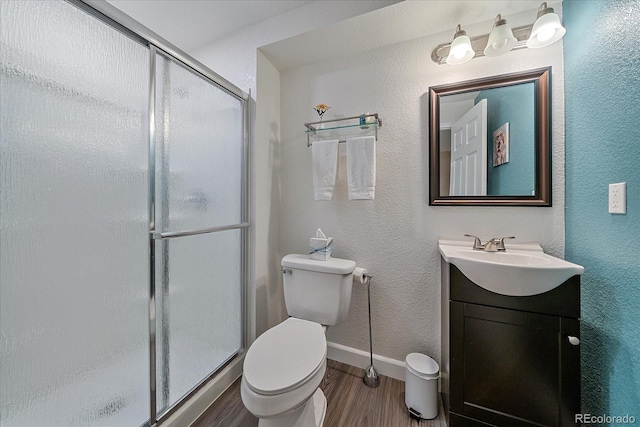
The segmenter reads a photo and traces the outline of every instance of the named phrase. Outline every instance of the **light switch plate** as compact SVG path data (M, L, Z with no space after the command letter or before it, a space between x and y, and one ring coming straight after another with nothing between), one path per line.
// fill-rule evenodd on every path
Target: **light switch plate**
M609 184L609 213L618 214L626 214L626 182L621 183Z

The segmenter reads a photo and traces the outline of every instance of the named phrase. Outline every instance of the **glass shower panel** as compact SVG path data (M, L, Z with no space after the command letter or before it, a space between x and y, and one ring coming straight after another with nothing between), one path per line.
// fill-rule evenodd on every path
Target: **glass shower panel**
M243 144L243 105L241 101L193 71L158 53L156 69L156 138L158 171L156 182L156 228L160 231L173 231L192 230L239 223L241 219L241 188Z
M156 230L162 232L184 232L242 223L243 103L207 79L159 53L156 58ZM241 270L241 229L165 239L156 242L157 347L157 362L158 380L157 389L158 415L163 413L240 349L242 333L241 304L242 277Z
M242 326L241 315L241 229L169 239L156 242L156 254L171 255L158 258L156 277L163 277L167 285L162 292L157 292L158 320L157 345L158 371L157 399L159 416L234 355L241 347Z
M148 247L148 115L149 49L64 1L1 1L0 10L0 196L0 424L8 426L87 426L142 425L149 418Z

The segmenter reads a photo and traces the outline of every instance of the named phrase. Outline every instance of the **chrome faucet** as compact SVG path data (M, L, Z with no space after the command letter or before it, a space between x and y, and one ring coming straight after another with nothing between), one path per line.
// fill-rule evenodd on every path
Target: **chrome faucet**
M475 239L474 242L473 249L476 250L484 250L485 245L481 243L481 240L476 236L468 234L463 235L467 237L472 237Z
M496 241L497 250L500 251L506 251L505 245L504 244L504 240L507 239L515 239L515 236L508 236L510 237L504 237L491 239L495 241Z
M484 244L484 251L489 252L497 252L498 250L498 245L500 240L497 238L492 238Z
M515 239L514 236L507 237L493 238L483 244L480 239L476 236L468 234L465 234L465 236L474 238L474 242L473 247L474 250L483 250L489 252L506 251L504 244L504 239Z

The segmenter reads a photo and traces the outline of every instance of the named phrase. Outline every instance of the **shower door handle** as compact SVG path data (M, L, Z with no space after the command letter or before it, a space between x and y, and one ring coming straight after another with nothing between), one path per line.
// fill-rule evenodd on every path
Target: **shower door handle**
M242 223L230 225L213 227L194 230L190 230L171 232L163 232L151 231L150 234L151 238L155 240L162 239L181 237L205 234L236 229L246 228L250 225L247 221Z

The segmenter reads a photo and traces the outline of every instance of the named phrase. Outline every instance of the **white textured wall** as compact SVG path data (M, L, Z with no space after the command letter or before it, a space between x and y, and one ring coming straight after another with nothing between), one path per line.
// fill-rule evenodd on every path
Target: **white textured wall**
M252 186L254 193L252 197L253 202L252 229L255 234L252 252L254 269L256 337L287 317L280 277L280 261L282 257L280 249L280 211L281 195L280 186L281 156L280 131L280 74L258 50L257 55L257 66L260 71L257 76L257 96L261 100L255 118L255 145L253 149Z
M564 249L564 113L562 43L544 49L516 51L498 59L480 58L461 66L435 65L429 57L433 48L452 37L450 32L416 39L352 56L281 72L281 113L282 121L280 158L280 250L282 254L307 252L310 237L319 226L334 239L334 256L352 259L373 273L372 302L375 353L402 361L411 351L422 351L440 360L440 269L437 241L439 236L461 237L465 232L485 237L515 235L522 241L538 240L549 253L562 257ZM552 178L554 207L548 208L502 207L428 207L428 90L430 86L542 67L553 66ZM313 201L311 169L311 150L307 148L303 123L317 118L311 107L321 102L331 105L328 116L378 112L384 121L377 148L377 187L375 201L348 201L346 186L346 157L341 143L336 191L332 202ZM368 351L366 289L355 285L349 317L345 322L327 331L330 341ZM491 27L491 21L466 27L469 34L481 34Z
M249 306L256 310L249 313L251 339L286 318L280 273L279 226L280 192L280 74L257 48L266 44L275 42L395 3L397 0L382 1L350 1L332 2L329 8L326 2L314 2L289 11L232 34L202 48L189 52L194 57L237 86L252 93L251 112L251 213L251 291L249 295Z

